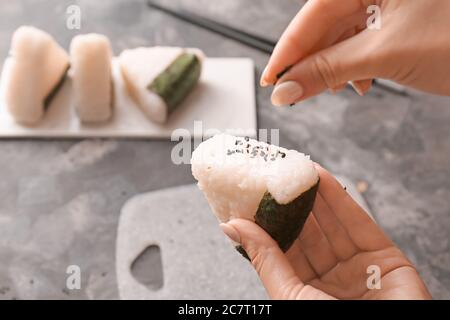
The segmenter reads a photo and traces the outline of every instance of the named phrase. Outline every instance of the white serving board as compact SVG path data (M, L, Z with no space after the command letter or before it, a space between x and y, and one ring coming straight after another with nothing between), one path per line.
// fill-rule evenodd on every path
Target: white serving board
M71 97L71 82L69 78L52 102L41 123L32 127L28 127L17 124L10 115L4 101L4 88L0 83L0 138L152 138L165 139L170 138L173 131L180 128L185 130L179 131L180 135L199 138L211 129L254 137L257 129L255 91L254 64L251 59L243 58L209 58L204 61L203 72L199 84L183 103L170 117L168 123L161 125L151 122L133 102L126 92L117 61L113 60L113 71L115 91L115 103L113 117L110 121L96 125L85 125L80 122L76 114ZM201 125L203 132L197 129L194 133L194 121L202 121Z

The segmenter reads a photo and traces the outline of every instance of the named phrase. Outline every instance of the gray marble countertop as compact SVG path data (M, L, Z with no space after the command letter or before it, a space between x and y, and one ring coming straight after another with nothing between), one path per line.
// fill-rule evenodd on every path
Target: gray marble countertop
M114 261L116 229L120 209L127 199L140 193L194 182L188 165L176 166L168 161L173 143L166 141L128 140L0 140L0 299L69 298L114 299L118 297ZM407 96L399 96L376 88L364 99L348 90L334 96L326 93L292 108L277 108L270 106L270 89L257 89L259 128L280 128L280 145L310 153L315 160L335 173L357 182L368 182L367 191L363 194L377 221L414 263L435 298L450 298L450 99L412 92ZM198 47L213 57L250 57L255 61L259 74L268 59L267 55L151 10L138 0L95 1L0 0L0 62L7 54L12 32L21 24L31 24L50 32L67 49L71 39L76 33L99 32L110 37L116 54L128 47L160 44ZM166 4L186 6L197 12L254 32L277 39L299 7L299 1L247 0L165 0ZM65 289L66 269L69 264L79 264L83 271L82 290L72 291ZM79 32L66 29L66 8L75 2L82 10L82 28Z

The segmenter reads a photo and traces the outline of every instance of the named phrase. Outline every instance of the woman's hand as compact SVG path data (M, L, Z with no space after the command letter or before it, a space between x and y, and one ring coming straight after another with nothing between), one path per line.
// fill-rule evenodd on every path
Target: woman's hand
M338 90L350 81L355 82L358 93L363 94L370 89L372 78L389 79L408 86L435 94L450 95L450 39L448 31L450 27L450 1L430 0L309 0L300 11L284 33L276 47L261 80L261 85L266 86L277 83L272 96L272 102L276 105L288 105L318 94L327 89ZM381 29L367 29L368 14L366 9L371 5L378 5L381 10ZM293 67L279 79L277 78L289 65Z
M380 229L361 207L357 205L338 182L325 170L317 165L321 180L314 207L299 237L286 254L281 251L275 241L262 229L254 223L246 220L236 219L222 225L222 229L232 240L241 244L247 253L270 297L275 299L427 299L431 297L413 265ZM368 284L370 265L380 269L380 289L372 289Z

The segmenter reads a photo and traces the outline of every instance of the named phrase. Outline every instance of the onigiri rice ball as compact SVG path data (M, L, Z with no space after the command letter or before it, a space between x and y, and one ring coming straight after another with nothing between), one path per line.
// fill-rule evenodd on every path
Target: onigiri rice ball
M193 153L191 161L192 172L218 220L225 223L234 218L241 218L250 220L255 222L265 230L276 240L283 251L287 251L301 232L303 226L313 207L319 183L319 175L310 157L295 150L289 150L252 139L219 134L200 144ZM237 249L242 252L242 247Z

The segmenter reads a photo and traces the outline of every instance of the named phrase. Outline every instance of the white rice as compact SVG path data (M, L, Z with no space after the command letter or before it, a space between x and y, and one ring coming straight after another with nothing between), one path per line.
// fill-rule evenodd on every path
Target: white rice
M191 161L193 175L198 181L198 186L204 193L218 219L225 222L233 218L244 218L253 220L260 202L267 190L279 204L288 204L316 184L319 178L318 173L309 157L299 152L271 145L251 139L247 141L243 138L237 138L231 135L219 134L201 144L193 153ZM253 158L251 152L256 145L261 147L265 154L268 147L270 155L279 155L275 157L269 156L265 158L259 154ZM240 149L236 147L241 147L245 152L228 154L230 150ZM243 141L244 145L236 145L236 139ZM250 145L250 153L246 152L246 144Z
M97 34L88 34L74 37L71 43L71 72L73 80L73 89L74 103L79 117L82 122L100 122L108 120L112 115L113 84L111 63L112 53L111 45L107 37Z

